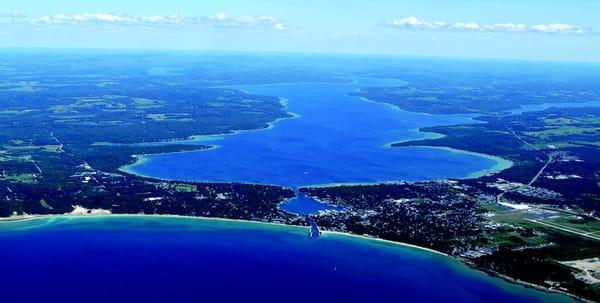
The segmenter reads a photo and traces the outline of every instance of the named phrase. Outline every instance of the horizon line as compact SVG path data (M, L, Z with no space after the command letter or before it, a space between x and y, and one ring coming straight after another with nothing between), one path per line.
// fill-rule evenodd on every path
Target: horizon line
M129 52L172 53L188 53L192 52L203 53L244 54L265 54L288 55L330 56L351 57L371 57L394 58L431 59L438 60L442 59L451 60L483 61L525 62L546 63L565 63L588 64L600 64L600 60L575 60L522 58L512 57L461 56L456 56L405 54L380 53L370 52L352 52L330 51L301 51L279 50L229 50L190 48L147 48L125 47L63 47L47 46L43 47L39 46L0 46L0 53L11 50L42 51L42 50L57 51L72 51L91 52L95 51L104 52Z

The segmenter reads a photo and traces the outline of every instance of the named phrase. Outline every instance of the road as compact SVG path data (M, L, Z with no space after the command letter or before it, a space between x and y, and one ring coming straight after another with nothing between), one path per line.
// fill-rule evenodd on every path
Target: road
M540 149L532 144L525 140L520 136L513 130L507 125L506 124L506 129L515 137L526 145L531 147L532 149L536 150L540 150Z
M553 153L551 153L546 156L548 156L548 160L547 161L544 165L534 177L528 184L530 186L534 184L537 180L543 173L548 166L553 162L555 157Z
M539 178L550 164L554 161L555 155L552 153L548 154L547 155L548 159L546 162L537 173L530 181L527 185L528 186L532 186ZM525 144L535 150L540 151L540 149L532 144L528 142L520 136L513 130L507 125L506 124L506 128L512 135ZM509 191L504 191L496 196L496 202L500 203L503 196ZM525 185L522 186L518 188L521 188L525 186Z
M35 160L31 160L32 165L33 164L40 174L44 174L44 173L41 168L40 168Z

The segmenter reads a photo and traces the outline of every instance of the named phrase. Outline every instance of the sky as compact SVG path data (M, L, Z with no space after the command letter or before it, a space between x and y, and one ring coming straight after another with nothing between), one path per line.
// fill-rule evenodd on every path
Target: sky
M600 62L600 0L328 0L153 0L0 0L0 48L81 48L257 51L402 55L568 61Z

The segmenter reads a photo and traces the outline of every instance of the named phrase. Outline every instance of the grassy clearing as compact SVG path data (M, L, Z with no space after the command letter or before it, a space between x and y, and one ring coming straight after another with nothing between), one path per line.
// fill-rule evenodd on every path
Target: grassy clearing
M165 104L165 102L160 100L156 100L143 98L132 98L134 104L137 109L146 109L159 108L163 108Z
M66 105L55 105L50 107L50 110L57 114L68 112L78 112L78 110L87 110L99 107L103 110L122 110L126 108L125 104L113 101L113 100L101 98L78 98L78 100L74 103Z
M526 219L530 218L522 211L510 210L501 210L497 211L493 211L494 216L490 218L493 220L500 223L505 223L512 224L525 227L533 227L535 226Z
M164 183L160 185L162 188L167 189L174 190L180 192L197 192L197 186L192 184L176 183L174 184L170 183Z
M7 155L4 153L0 152L0 162L8 162L12 161L19 162L31 162L32 157L29 155L21 155L19 156Z
M600 124L600 118L598 117L583 117L571 118L565 117L561 117L559 118L548 118L543 120L546 125L556 126L569 125L581 125Z
M18 152L29 151L38 150L46 152L57 153L61 152L61 146L59 145L4 145L2 148L8 152Z
M35 92L37 87L39 83L35 81L25 81L13 82L3 81L1 82L0 83L0 89L1 91L22 92Z
M159 114L148 114L147 117L148 118L154 121L171 121L190 122L195 120L191 118L190 119L189 114L183 113L163 113Z
M535 235L527 236L517 231L510 231L512 232L497 233L490 235L491 240L498 245L511 247L522 246L533 246L548 243L548 238L545 236L541 236Z
M36 174L28 173L24 173L26 174L7 175L1 176L0 174L0 180L6 181L11 183L26 184L37 184Z
M22 115L30 113L35 111L36 110L25 109L23 110L4 110L0 111L0 115Z
M542 139L548 139L552 137L559 136L581 135L592 134L600 134L600 128L596 127L587 127L565 126L561 126L557 127L552 127L542 131L532 132L526 132L527 135L530 136Z

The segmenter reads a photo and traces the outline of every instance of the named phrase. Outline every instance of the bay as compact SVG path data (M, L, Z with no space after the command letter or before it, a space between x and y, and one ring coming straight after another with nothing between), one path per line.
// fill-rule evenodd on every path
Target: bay
M325 233L317 239L308 239L308 228L214 219L125 215L92 217L51 217L0 223L0 266L3 278L0 289L4 301L37 302L217 302L500 302L572 302L568 297L527 288L490 277L444 255L404 245L333 233Z

